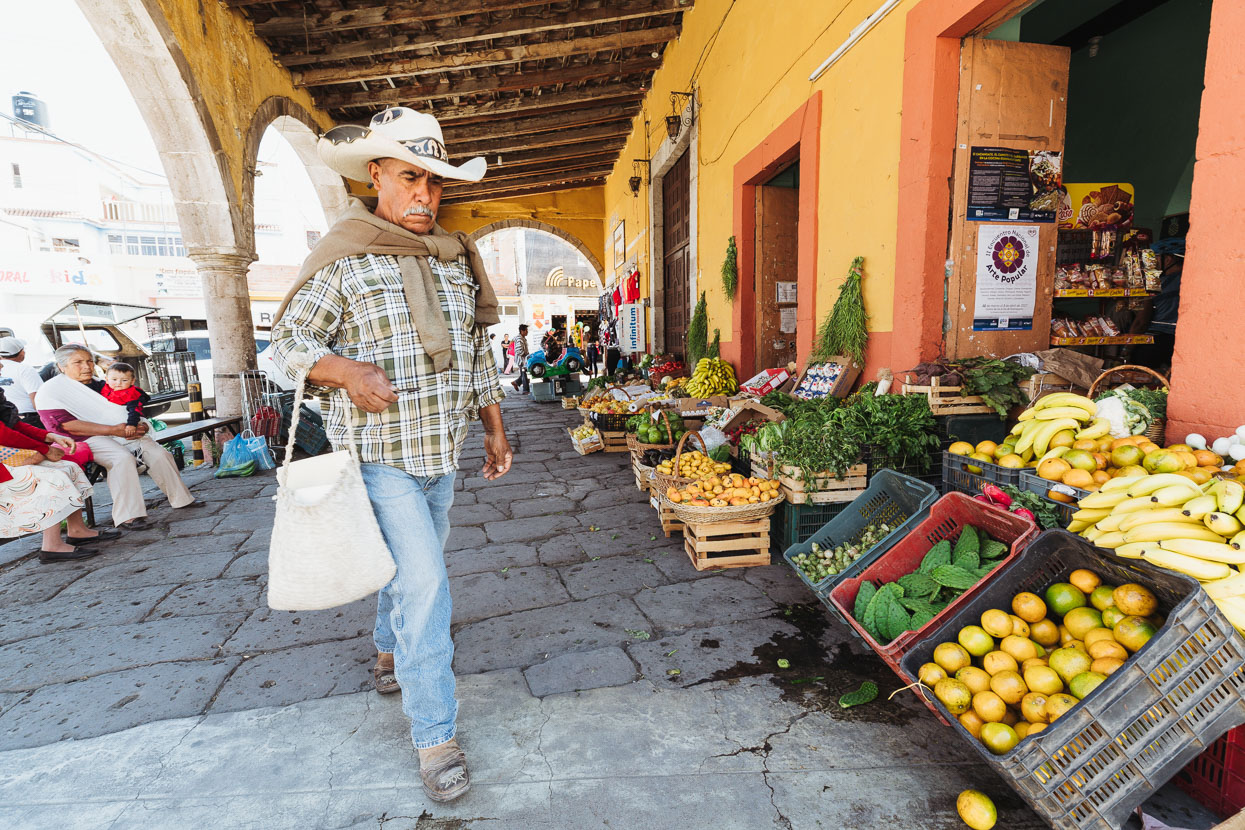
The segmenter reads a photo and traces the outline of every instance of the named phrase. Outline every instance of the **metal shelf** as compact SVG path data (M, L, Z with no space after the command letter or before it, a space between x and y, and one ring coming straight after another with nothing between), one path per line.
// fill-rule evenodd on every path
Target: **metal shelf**
M1051 346L1089 346L1112 345L1131 345L1150 344L1154 342L1153 335L1125 335L1112 337L1108 336L1100 337L1051 337Z

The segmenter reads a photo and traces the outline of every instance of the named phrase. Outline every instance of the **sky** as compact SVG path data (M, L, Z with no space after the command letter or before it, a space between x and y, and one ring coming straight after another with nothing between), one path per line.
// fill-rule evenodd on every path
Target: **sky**
M11 97L20 91L31 92L47 103L51 132L123 164L163 177L163 167L146 125L120 73L74 0L37 0L25 2L3 0L3 24L0 28L0 111L12 116ZM315 197L310 181L289 144L270 135L261 143L260 162L276 163L281 175L262 177L257 182L257 199L279 197L280 188L289 188L292 198L301 204Z

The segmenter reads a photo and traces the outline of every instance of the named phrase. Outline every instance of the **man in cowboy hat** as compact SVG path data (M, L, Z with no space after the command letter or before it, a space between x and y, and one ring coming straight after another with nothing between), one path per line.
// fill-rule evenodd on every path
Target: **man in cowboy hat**
M485 329L499 322L496 298L477 250L463 233L449 234L435 223L445 178L480 181L487 167L482 157L452 166L436 118L399 106L376 114L368 128L345 126L330 130L319 142L320 157L341 176L372 184L378 197L374 212L355 199L307 258L295 284L276 313L272 336L277 366L291 376L307 371L310 385L346 389L352 406L332 395L327 430L336 447L346 444L349 418L358 432L363 474L377 520L397 565L396 577L379 593L374 638L379 657L373 671L378 693L401 691L427 794L436 801L453 801L470 787L466 760L454 737L457 706L452 668L451 601L443 555L459 453L468 433L468 421L478 413L485 430L484 477L491 480L505 474L513 461L498 405L503 397Z

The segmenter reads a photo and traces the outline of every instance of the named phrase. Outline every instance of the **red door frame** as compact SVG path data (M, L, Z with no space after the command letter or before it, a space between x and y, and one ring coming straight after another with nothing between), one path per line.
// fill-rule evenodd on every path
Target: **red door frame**
M738 368L741 381L752 376L762 367L755 367L755 216L756 188L798 158L800 166L798 249L798 284L797 347L798 363L803 364L811 352L814 338L817 271L817 249L821 96L819 90L735 165L733 172L733 229L737 250L738 286L732 312L733 336L730 342L721 345L722 357Z

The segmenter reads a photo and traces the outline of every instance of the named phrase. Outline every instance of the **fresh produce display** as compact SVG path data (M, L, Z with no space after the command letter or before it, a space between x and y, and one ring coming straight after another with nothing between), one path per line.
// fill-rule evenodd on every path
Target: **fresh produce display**
M681 373L685 371L686 365L681 361L671 358L666 358L659 361L654 361L651 366L641 368L648 368L650 375L655 374L669 375Z
M930 547L917 570L892 582L877 586L868 581L861 583L852 614L876 642L886 644L908 631L918 631L965 591L969 589L1001 563L1008 553L1008 545L992 539L972 526L965 526L954 544L947 538Z
M757 420L753 420L727 430L726 434L732 446L739 446L743 437L754 435L763 426L765 422Z
M704 357L698 361L690 379L685 385L691 397L702 398L725 394L734 394L738 389L733 367L719 358Z
M643 413L630 417L625 424L625 430L636 435L637 440L644 444L668 444L676 442L687 432L682 418L677 412L669 411L657 414L655 419L652 414Z
M1051 501L1028 491L1023 491L1013 485L1004 485L1000 488L1010 499L1010 504L1004 505L987 493L982 492L990 502L999 506L1003 506L1011 512L1019 514L1031 519L1043 529L1063 528L1064 524L1059 513Z
M1153 421L1166 418L1167 392L1140 388L1120 387L1098 396L1095 401L1099 406L1099 415L1107 419L1110 425L1109 435L1118 438L1145 433Z
M599 438L599 433L597 429L590 424L585 423L573 430L572 435L576 440L583 441L594 437Z
M682 488L671 487L667 489L665 496L670 502L699 506L721 507L763 503L782 498L778 481L745 477L738 474L714 475L699 479Z
M1188 445L1194 450L1209 450L1220 456L1235 462L1237 475L1245 475L1245 425L1237 427L1232 434L1209 440L1205 437L1197 433L1191 433L1186 436L1184 443Z
M1156 566L1197 578L1233 625L1245 631L1245 575L1239 567L1245 563L1245 484L1234 478L1219 478L1199 484L1178 473L1143 476L1130 476L1113 479L1098 492L1081 499L1069 530L1079 533L1099 547L1111 549L1121 557L1142 559Z
M799 553L792 558L796 565L812 582L818 582L830 576L838 574L874 547L894 529L887 523L869 524L861 533L859 540L853 543L843 543L831 549L824 549L816 542L812 543L810 553Z
M681 456L677 456L677 470L675 464L675 458L661 461L656 467L657 471L665 475L672 475L681 478L701 479L713 475L720 475L730 472L730 463L718 462L698 450L690 452L684 452Z
M922 363L905 373L913 385L929 386L936 376L941 386L962 387L962 394L981 396L985 403L995 410L1001 418L1006 418L1009 410L1016 406L1027 404L1028 399L1018 384L1033 374L1033 370L1016 362L983 358L970 358L956 361L942 361Z
M597 414L627 414L629 411L630 402L625 400L620 400L612 398L596 399L590 403L585 401L585 408Z
M961 627L956 640L938 644L933 653L933 661L920 666L918 679L967 730L997 756L1009 751L1025 738L1039 733L1068 712L1122 666L1154 636L1163 623L1156 596L1142 584L1108 585L1091 570L1079 569L1069 574L1068 581L1051 584L1042 596L1029 592L1016 593L1008 609L989 609L980 616L980 624Z

